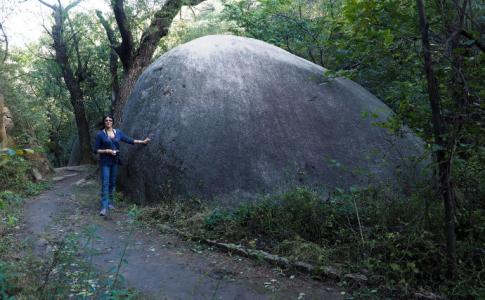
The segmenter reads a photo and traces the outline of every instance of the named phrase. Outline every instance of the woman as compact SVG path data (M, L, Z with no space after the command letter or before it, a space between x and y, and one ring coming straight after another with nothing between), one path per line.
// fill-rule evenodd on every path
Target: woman
M120 141L131 144L142 144L147 145L150 141L149 137L142 140L137 140L127 136L120 130L113 128L113 117L109 115L104 117L103 118L103 128L98 133L96 137L95 148L95 152L100 154L101 184L101 208L100 215L105 217L109 209L113 209L113 195L118 166L120 163L119 153L120 149Z

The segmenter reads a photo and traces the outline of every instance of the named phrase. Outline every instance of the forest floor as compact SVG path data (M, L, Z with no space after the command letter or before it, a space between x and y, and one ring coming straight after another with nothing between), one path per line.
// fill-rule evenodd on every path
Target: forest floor
M92 263L98 271L107 273L121 265L120 273L124 278L123 283L125 287L137 290L140 299L341 299L342 295L334 285L314 280L307 275L275 267L266 263L222 252L196 242L186 240L176 235L138 225L129 222L128 205L118 207L110 212L108 217L99 217L99 185L95 174L95 167L82 166L57 169L52 187L38 196L28 200L25 205L23 238L30 240L36 256L46 259L52 251L52 241L63 239L69 234L81 235L87 226L94 225L98 239L94 239L93 246L97 253L92 259Z

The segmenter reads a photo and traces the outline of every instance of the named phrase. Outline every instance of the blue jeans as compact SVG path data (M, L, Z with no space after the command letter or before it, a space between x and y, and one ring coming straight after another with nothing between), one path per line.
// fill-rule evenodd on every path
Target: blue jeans
M110 165L100 165L101 173L101 207L104 209L108 209L110 204L112 206L113 197L113 193L115 189L115 185L118 167L117 163Z

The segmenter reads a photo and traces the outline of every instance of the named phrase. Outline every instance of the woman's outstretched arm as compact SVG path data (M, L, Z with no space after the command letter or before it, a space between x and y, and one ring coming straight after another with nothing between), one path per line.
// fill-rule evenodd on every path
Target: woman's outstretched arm
M150 141L150 139L148 137L142 140L140 140L134 139L126 135L121 131L120 132L120 140L126 143L133 144L145 144L145 145L149 143Z
M134 143L137 144L145 144L145 145L149 143L151 141L150 138L146 137L148 138L146 138L143 140L136 140L135 138Z

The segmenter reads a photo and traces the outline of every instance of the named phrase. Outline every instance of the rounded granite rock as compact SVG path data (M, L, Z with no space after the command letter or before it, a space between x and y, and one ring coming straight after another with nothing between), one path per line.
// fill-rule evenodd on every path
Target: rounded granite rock
M193 196L226 204L238 203L264 195L277 193L302 185L327 189L376 184L395 184L404 178L411 178L416 175L408 168L410 157L421 155L423 143L408 131L399 138L377 124L386 120L393 113L386 105L358 84L343 78L327 78L323 68L269 44L255 39L224 35L215 35L199 38L175 48L160 57L146 69L139 79L125 107L122 128L126 134L137 138L150 137L153 141L147 146L124 146L122 152L123 167L120 179L122 189L138 202L162 201L175 195Z

